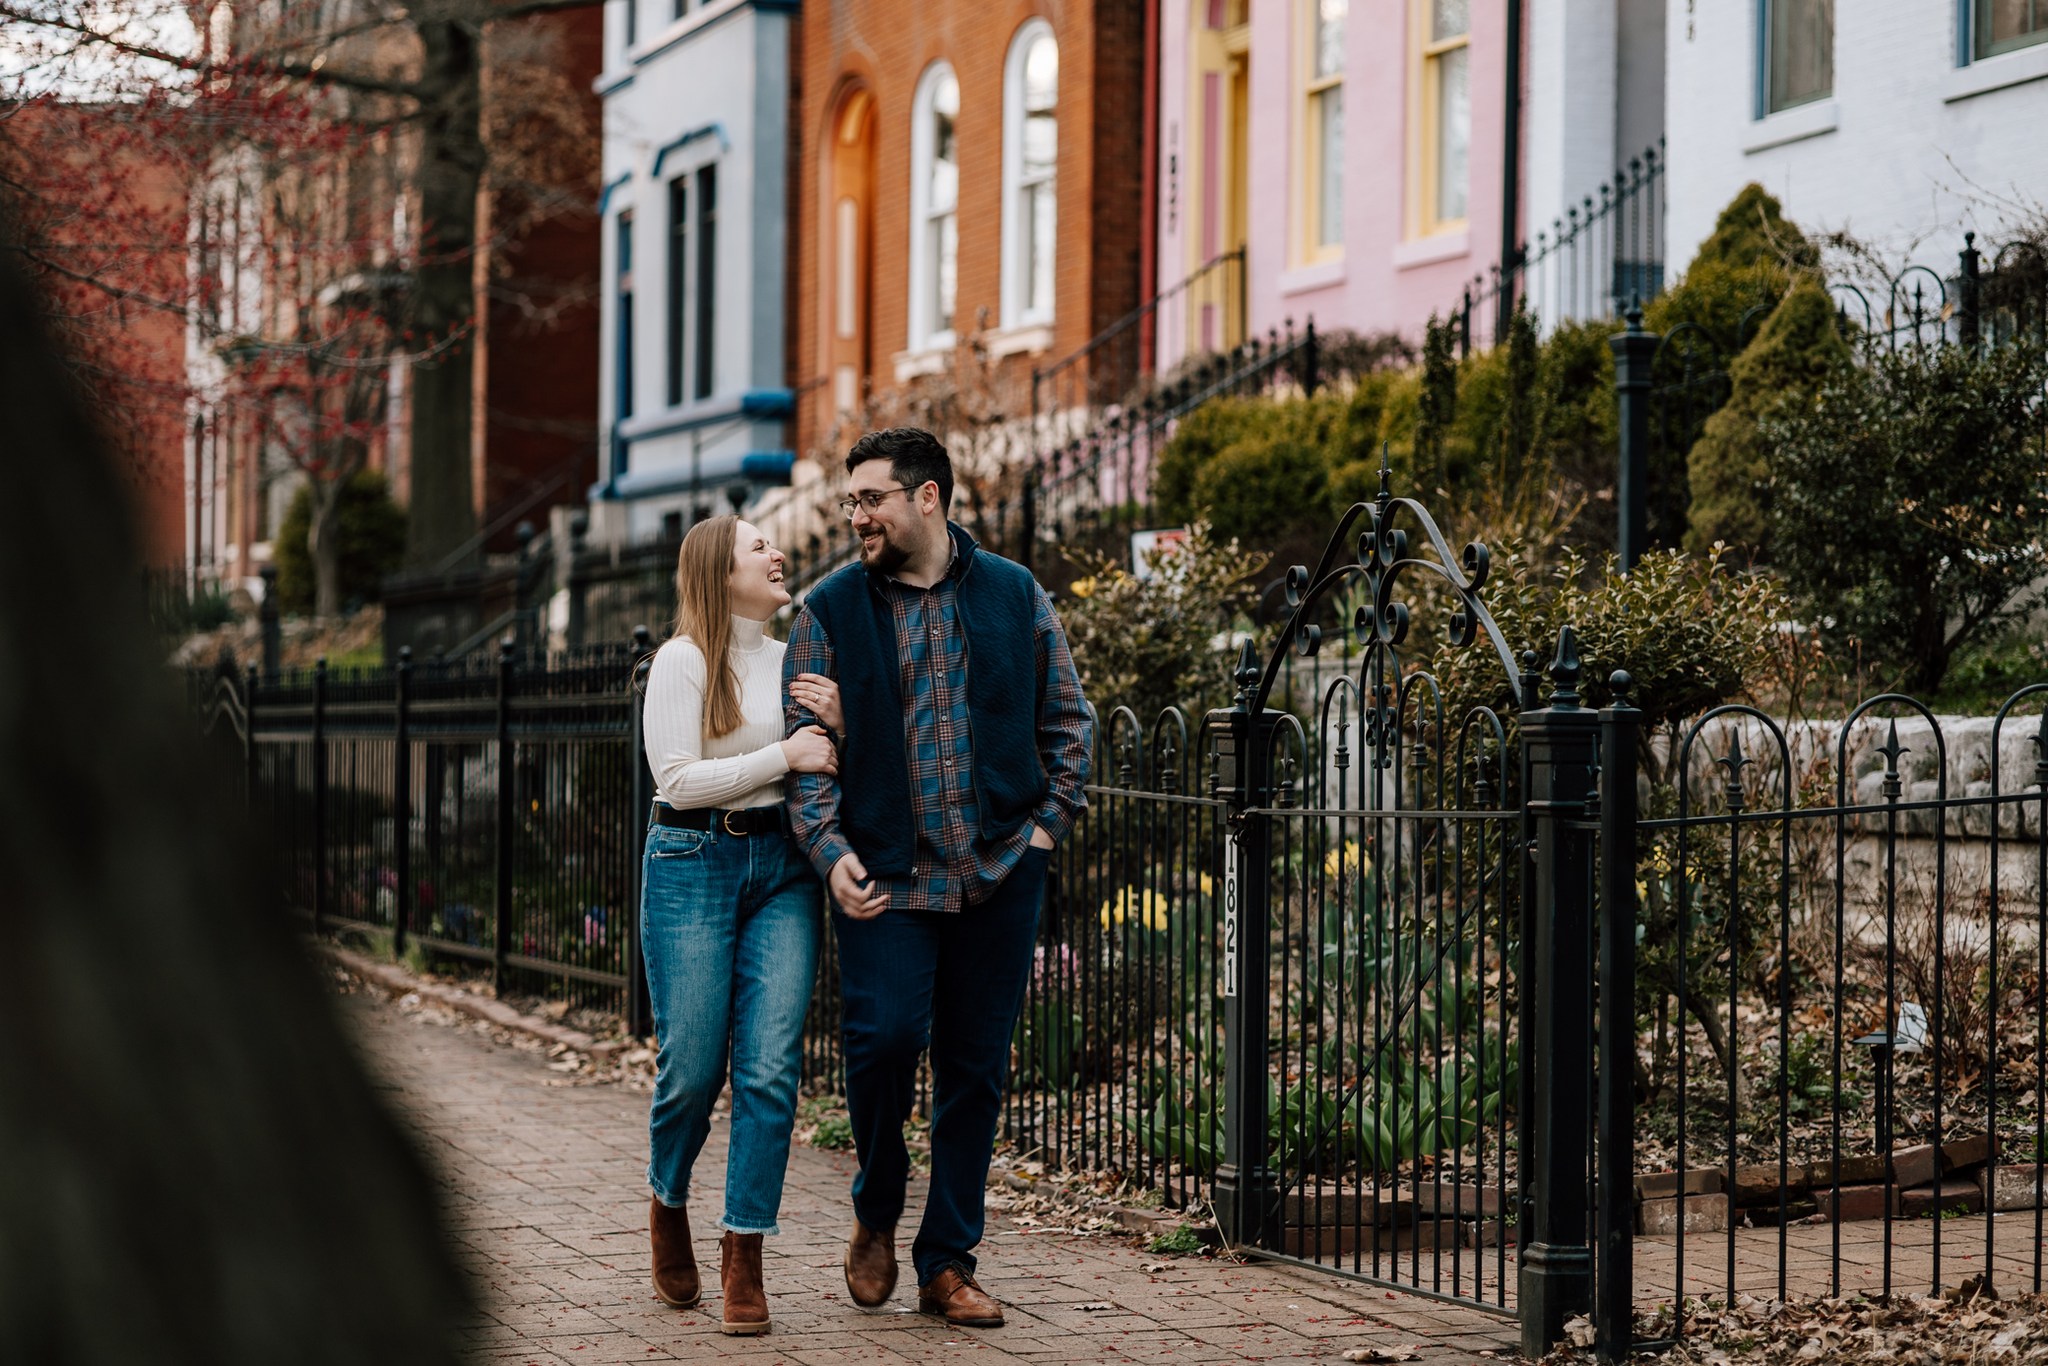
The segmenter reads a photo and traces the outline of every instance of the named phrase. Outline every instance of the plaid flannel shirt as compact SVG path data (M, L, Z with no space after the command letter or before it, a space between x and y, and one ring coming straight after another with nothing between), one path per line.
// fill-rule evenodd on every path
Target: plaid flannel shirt
M966 640L960 626L956 577L961 566L957 550L944 575L928 590L887 578L881 582L893 608L916 834L911 877L877 879L891 910L957 911L988 899L1020 860L1031 836L1029 824L998 843L983 841L972 773L973 754L968 710ZM1045 590L1035 588L1035 658L1043 695L1037 722L1038 753L1049 780L1048 793L1031 821L1057 842L1065 837L1087 803L1083 790L1089 764L1092 722L1063 629ZM851 849L839 828L840 786L836 776L790 773L786 798L797 840L822 877ZM784 683L805 671L837 679L835 652L816 618L805 609L792 627L784 662ZM787 732L817 721L784 693Z

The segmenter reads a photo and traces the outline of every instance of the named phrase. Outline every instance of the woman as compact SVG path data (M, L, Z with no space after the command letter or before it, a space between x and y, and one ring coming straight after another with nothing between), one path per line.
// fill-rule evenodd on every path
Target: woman
M645 697L645 744L657 791L643 862L642 943L660 1053L650 1117L650 1219L656 1294L672 1308L692 1308L701 1296L686 1208L690 1179L731 1061L732 1105L721 1242L722 1332L755 1335L771 1328L761 1277L762 1236L775 1232L795 1110L801 1035L816 969L821 891L815 875L788 832L782 800L786 772L836 773L836 750L826 730L814 726L783 739L781 673L784 645L765 634L766 622L791 599L783 584L783 557L754 525L723 515L692 527L678 554L676 631L652 660ZM831 681L807 674L791 686L817 716L838 729L838 697Z

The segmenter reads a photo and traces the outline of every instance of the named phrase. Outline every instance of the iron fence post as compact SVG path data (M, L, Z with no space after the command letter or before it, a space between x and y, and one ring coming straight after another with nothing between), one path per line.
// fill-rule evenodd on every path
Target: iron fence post
M1037 486L1041 477L1042 449L1040 429L1040 390L1042 372L1034 367L1031 377L1031 402L1028 435L1030 458L1021 497L1019 562L1036 578L1035 549L1037 534Z
M1598 715L1579 705L1580 664L1575 633L1568 625L1561 630L1550 672L1553 688L1549 706L1523 717L1532 784L1527 796L1535 830L1535 975L1522 985L1535 993L1534 1034L1524 1039L1526 1065L1537 1069L1532 1112L1521 1117L1530 1134L1529 1159L1519 1173L1532 1223L1524 1232L1519 1277L1523 1353L1534 1360L1563 1339L1565 1321L1592 1308L1592 1250L1588 1242L1587 1176L1593 1052L1590 968L1594 846L1586 820L1597 762Z
M1240 687L1235 706L1210 712L1209 721L1217 737L1217 793L1230 807L1225 871L1223 976L1225 1053L1223 1153L1215 1175L1213 1204L1223 1237L1233 1246L1272 1247L1278 1242L1280 1207L1278 1178L1267 1162L1269 1025L1270 819L1252 810L1271 802L1271 738L1278 712L1249 710L1260 672L1251 644L1245 642L1236 674Z
M251 662L246 668L243 718L245 730L245 803L252 818L256 810L259 785L259 755L256 730L256 714L259 673L257 665Z
M1965 349L1974 350L1979 342L1980 324L1981 253L1974 246L1975 232L1965 232L1965 248L1959 254L1958 340Z
M313 926L316 936L324 929L327 872L326 853L326 792L325 709L328 663L324 655L316 659L312 683L311 741L312 824L313 828Z
M1628 309L1626 330L1609 338L1615 358L1615 382L1619 418L1618 521L1618 560L1623 573L1629 572L1647 549L1647 520L1651 371L1659 336L1643 329L1639 302Z
M1319 343L1312 315L1307 320L1302 346L1301 381L1305 395L1313 396L1320 386L1320 354Z
M1600 712L1600 896L1598 1080L1597 1274L1594 1305L1595 1349L1604 1361L1624 1361L1632 1347L1636 925L1640 916L1636 889L1638 796L1637 750L1641 713L1627 703L1630 676L1618 670L1610 680L1615 700Z
M501 640L495 713L496 723L495 762L497 788L496 792L494 844L494 910L493 989L501 996L505 990L511 931L512 887L513 796L510 709L513 686L515 644L510 634Z
M392 822L394 846L393 853L395 886L393 940L394 959L404 958L413 894L411 872L410 821L411 759L409 723L412 652L410 646L400 646L395 673L395 695Z
M644 689L640 678L655 649L648 627L636 625L632 638L632 687L629 692L631 751L627 759L632 775L632 793L626 837L629 871L627 880L625 953L627 1030L635 1039L651 1034L651 1005L640 953L640 921L645 833L654 800L651 769L645 755L644 726Z
M258 607L262 667L267 676L276 677L281 669L281 633L280 608L277 599L277 570L275 564L264 564L259 571L259 578L263 585L263 595Z

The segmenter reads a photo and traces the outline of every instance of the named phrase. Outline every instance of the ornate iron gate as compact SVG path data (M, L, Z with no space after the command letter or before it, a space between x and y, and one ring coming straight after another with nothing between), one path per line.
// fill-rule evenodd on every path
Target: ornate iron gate
M1517 1117L1526 1003L1517 987L1528 975L1529 816L1517 710L1533 689L1480 598L1490 557L1476 542L1455 555L1424 507L1393 495L1383 461L1379 498L1346 512L1316 568L1288 571L1288 629L1262 667L1245 645L1235 706L1209 716L1217 740L1219 793L1231 806L1225 902L1226 1134L1216 1185L1217 1214L1236 1243L1366 1280L1510 1314L1517 1311ZM1454 684L1401 666L1411 619L1403 579L1427 578L1423 590L1457 646L1496 656ZM1361 648L1352 666L1315 689L1306 726L1295 713L1267 708L1289 650L1313 659L1336 616Z

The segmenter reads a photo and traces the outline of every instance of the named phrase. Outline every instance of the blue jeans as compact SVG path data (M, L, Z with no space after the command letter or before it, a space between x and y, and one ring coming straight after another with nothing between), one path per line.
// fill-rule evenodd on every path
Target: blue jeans
M888 911L869 921L833 916L840 960L848 1108L860 1167L851 1191L857 1219L870 1230L893 1230L903 1210L910 1162L901 1127L913 1112L919 1056L929 1044L932 1075L931 1174L925 1212L910 1252L920 1286L955 1263L972 1276L985 1222L985 1188L1007 1076L1013 1031L1032 964L1049 851L1031 848L988 901L954 913Z
M732 1111L721 1228L738 1233L775 1233L797 1100L802 1032L816 974L820 929L821 883L789 837L772 834L741 836L650 826L643 859L641 941L659 1047L658 1073L650 1109L649 1185L662 1204L677 1208L687 1202L692 1168L707 1138L712 1108L731 1071Z

